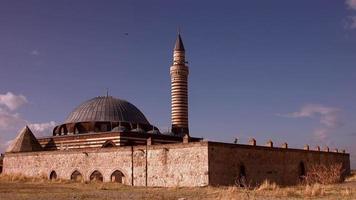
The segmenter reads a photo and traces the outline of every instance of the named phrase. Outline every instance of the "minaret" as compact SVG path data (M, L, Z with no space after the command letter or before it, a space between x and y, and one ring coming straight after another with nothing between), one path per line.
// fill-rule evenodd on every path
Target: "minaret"
M178 34L174 48L173 59L173 64L170 68L171 82L171 110L172 132L175 134L183 136L185 134L189 134L188 121L188 79L189 69L186 64L185 57L185 51L183 43L179 32Z

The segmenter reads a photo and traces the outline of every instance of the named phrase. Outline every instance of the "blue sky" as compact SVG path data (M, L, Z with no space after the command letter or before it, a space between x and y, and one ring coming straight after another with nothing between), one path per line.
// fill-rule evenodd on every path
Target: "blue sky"
M149 121L165 131L170 125L170 85L169 68L172 62L172 51L178 27L180 27L190 67L189 88L190 135L219 141L230 142L237 136L243 144L251 137L255 137L258 144L262 145L271 138L277 146L286 141L291 147L301 148L306 144L345 149L352 154L353 167L356 168L356 92L356 0L313 0L285 1L281 0L261 1L254 0L244 1L112 1L67 0L57 1L31 0L23 1L1 0L0 5L0 138L2 150L24 124L30 124L38 135L48 135L54 124L61 123L75 106L90 98L101 95L109 88L110 95L130 101L143 111Z

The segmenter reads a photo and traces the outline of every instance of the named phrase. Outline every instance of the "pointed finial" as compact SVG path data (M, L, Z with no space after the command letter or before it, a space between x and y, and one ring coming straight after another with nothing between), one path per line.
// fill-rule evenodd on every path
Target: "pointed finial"
M174 48L175 51L185 51L185 49L181 38L180 31L179 29L178 31L178 36L177 36Z
M180 26L178 26L177 31L177 32L179 36L181 31L180 30Z
M109 97L109 88L106 88L106 97Z

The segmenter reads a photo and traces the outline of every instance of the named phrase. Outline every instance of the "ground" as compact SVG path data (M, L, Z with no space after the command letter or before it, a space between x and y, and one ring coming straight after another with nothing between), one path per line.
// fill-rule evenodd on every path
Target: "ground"
M344 183L332 185L324 185L302 186L286 187L282 188L270 183L263 184L259 188L251 189L243 189L235 187L212 187L190 188L156 188L134 187L127 186L111 183L78 183L66 181L51 181L40 179L34 179L12 178L0 176L0 199L12 200L31 199L36 199L40 200L49 199L53 200L60 199L88 200L101 199L174 199L178 200L191 199L249 199L256 200L261 199L265 200L272 199L319 199L324 200L328 199L332 200L337 199L348 199L352 200L356 199L356 177L355 175Z

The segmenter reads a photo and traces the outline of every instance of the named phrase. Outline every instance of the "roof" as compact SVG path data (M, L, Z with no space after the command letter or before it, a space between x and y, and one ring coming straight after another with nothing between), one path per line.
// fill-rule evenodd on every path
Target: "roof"
M177 51L185 51L184 47L180 34L178 34L175 44L174 50Z
M23 152L38 151L42 150L42 147L41 146L32 132L28 127L29 126L25 126L19 133L17 137L13 140L11 144L6 151L7 152Z
M83 103L73 110L69 115L65 121L65 123L89 122L93 121L97 122L104 121L119 121L146 124L150 124L144 115L137 107L130 103L124 100L110 96L100 96L91 99Z

